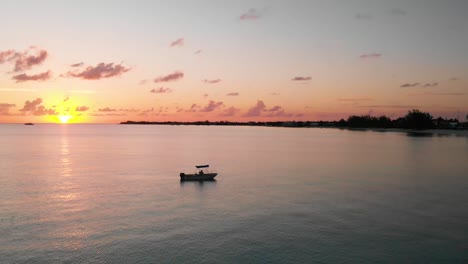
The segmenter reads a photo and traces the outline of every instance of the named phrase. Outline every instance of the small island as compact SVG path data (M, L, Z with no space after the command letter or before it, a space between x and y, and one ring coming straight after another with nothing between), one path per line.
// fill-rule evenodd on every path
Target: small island
M468 130L468 115L466 116L467 122L462 122L457 119L445 119L441 117L435 118L428 113L413 109L407 113L404 117L400 117L393 120L385 115L381 116L362 115L358 116L354 115L348 117L347 120L342 119L338 121L275 121L257 122L253 121L245 122L221 121L200 121L190 122L162 121L130 121L122 122L119 124L134 125L173 125L222 126L256 126L279 127L312 127L335 128L377 129L397 129L420 130L428 130L432 129L443 130Z

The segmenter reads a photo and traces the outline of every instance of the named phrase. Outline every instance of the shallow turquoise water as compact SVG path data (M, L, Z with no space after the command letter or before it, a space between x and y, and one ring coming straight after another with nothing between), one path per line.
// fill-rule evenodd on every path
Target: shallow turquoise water
M404 133L316 129L249 127L144 126L103 125L0 125L0 263L463 263L468 261L468 137L436 136L415 137ZM191 172L194 165L209 163L220 172L216 182L179 182L178 174L182 171Z

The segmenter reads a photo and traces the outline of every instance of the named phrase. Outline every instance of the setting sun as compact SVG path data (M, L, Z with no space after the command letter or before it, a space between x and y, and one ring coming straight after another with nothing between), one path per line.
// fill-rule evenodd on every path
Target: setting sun
M59 117L58 115L58 120L59 118L60 122L66 124L64 123L68 123L69 119L73 118L71 117L73 116L65 115L60 115Z

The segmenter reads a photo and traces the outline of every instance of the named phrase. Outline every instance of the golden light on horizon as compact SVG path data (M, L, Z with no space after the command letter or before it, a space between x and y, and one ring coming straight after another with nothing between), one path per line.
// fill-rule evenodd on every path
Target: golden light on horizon
M65 124L69 122L69 120L73 117L69 115L60 115L58 116L57 116L60 122L60 123Z

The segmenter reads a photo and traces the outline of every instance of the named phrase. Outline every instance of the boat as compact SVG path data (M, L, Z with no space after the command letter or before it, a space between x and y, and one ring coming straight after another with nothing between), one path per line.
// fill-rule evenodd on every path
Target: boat
M26 123L23 125L35 125L32 123Z
M180 173L180 180L183 181L213 181L214 179L218 174L217 172L212 170L208 170L209 166L210 165L196 165L197 170L195 173L189 174L184 173Z

